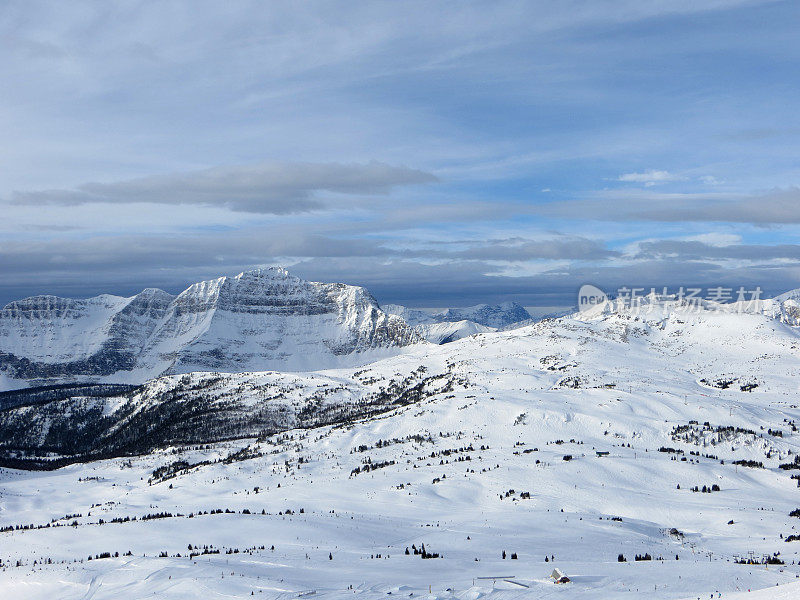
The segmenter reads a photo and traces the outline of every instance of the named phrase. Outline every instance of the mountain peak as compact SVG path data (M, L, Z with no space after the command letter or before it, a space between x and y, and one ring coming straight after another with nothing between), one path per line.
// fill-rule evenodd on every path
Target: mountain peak
M457 321L466 320L475 322L488 327L499 328L517 322L528 320L531 316L524 307L514 302L504 302L497 305L480 304L475 306L457 309L451 308L436 314L443 321Z
M463 308L449 308L433 313L394 304L387 304L383 306L385 311L400 316L412 325L424 324L468 321L492 328L499 328L514 323L531 319L531 316L524 307L515 302L504 302L500 304L491 305L485 303Z
M299 278L291 274L286 268L279 266L272 266L268 267L260 267L244 271L235 276L235 280L261 279L292 280L301 281Z
M136 297L143 298L157 298L170 299L174 297L173 295L159 288L144 288L140 293L136 295Z

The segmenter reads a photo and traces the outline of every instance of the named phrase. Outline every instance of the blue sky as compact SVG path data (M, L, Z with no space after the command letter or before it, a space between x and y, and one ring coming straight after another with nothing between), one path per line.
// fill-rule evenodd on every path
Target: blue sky
M800 286L800 164L800 116L797 112L800 4L795 2L599 0L551 2L331 2L4 3L0 11L0 78L0 165L0 303L39 292L82 297L104 292L128 295L150 286L177 292L189 283L259 265L279 264L306 278L366 285L382 301L429 307L512 300L545 307L572 304L578 287L587 281L611 290L621 286L759 286L772 293Z

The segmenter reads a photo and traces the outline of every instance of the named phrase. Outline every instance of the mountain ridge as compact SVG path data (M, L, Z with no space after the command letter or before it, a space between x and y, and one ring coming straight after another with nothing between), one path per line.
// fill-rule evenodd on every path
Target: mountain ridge
M524 307L515 302L504 302L497 304L488 304L484 303L468 307L458 308L448 308L433 312L429 312L396 304L383 304L382 307L385 311L402 317L412 326L422 324L468 321L496 329L533 318Z

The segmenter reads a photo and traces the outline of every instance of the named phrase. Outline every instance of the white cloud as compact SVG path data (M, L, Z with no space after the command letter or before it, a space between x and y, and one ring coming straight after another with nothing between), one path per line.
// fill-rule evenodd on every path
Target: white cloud
M711 232L682 238L686 241L693 241L700 242L709 246L718 247L722 247L740 244L743 240L741 235L718 232Z
M686 178L671 173L665 170L650 170L643 172L636 172L623 174L619 176L618 181L622 182L637 183L642 183L647 187L670 182L683 180Z

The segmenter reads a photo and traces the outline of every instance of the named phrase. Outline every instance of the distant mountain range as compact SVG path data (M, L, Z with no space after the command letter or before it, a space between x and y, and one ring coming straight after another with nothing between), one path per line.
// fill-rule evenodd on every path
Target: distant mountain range
M523 307L513 303L447 310L433 314L394 305L381 308L367 289L343 284L308 282L292 275L283 268L265 268L194 284L176 296L158 289L147 289L132 297L104 295L86 299L72 299L43 295L12 302L0 311L0 390L34 386L85 382L141 383L156 376L203 371L245 372L252 371L306 371L359 365L399 353L403 347L428 340L440 344L531 317Z
M781 322L792 327L800 327L800 289L795 289L771 298L758 299L746 298L742 300L726 302L719 302L703 299L680 299L674 296L666 296L654 294L649 294L637 297L635 304L636 308L633 312L644 315L660 314L667 316L676 310L690 308L730 313L760 314ZM613 298L589 310L590 314L628 313L631 305L631 299Z
M382 306L383 310L388 313L400 316L408 323L413 326L421 324L468 321L496 329L515 323L530 319L532 317L524 307L514 302L506 302L496 305L482 304L465 308L452 308L432 313L395 304L386 304Z
M683 394L755 394L786 394L794 384L798 331L779 322L777 308L791 297L764 302L756 314L717 310L716 306L705 302L695 309L684 301L656 300L636 311L616 301L590 310L440 346L425 344L402 318L380 311L361 288L304 282L277 268L194 285L188 291L206 298L209 287L217 289L205 311L215 311L194 344L177 345L169 370L207 371L158 377L138 386L73 384L0 393L0 465L46 465L130 453L145 453L157 447L263 437L286 430L359 421L435 397L446 398L455 391L476 403L519 392L522 380L525 393L582 390L585 395L619 402L617 396L644 387L659 400L664 393L683 406ZM326 371L282 372L251 369L261 361L274 361L275 349L247 355L242 350L295 324L298 328L289 340L305 360L336 362L339 348L362 356L342 355L351 365ZM160 331L175 331L176 309L168 308L150 317L161 319L150 338L160 341ZM421 323L415 327L467 325L470 321ZM152 342L137 360L153 360ZM340 322L337 311L353 319L354 327ZM202 359L220 368L196 368ZM526 412L521 403L506 418ZM435 321L454 310L423 317ZM55 329L39 324L52 340ZM260 335L244 329L258 323ZM394 355L376 359L376 349ZM71 347L77 349L85 339L75 338ZM563 406L554 405L561 424ZM234 335L242 336L244 343L236 346ZM249 368L237 372L240 359ZM495 313L482 307L472 313ZM51 463L48 454L63 458Z
M532 317L525 308L514 302L508 302L495 305L482 304L465 308L451 308L433 313L394 304L382 305L384 311L401 317L428 341L439 344L450 342L475 334L489 332L511 327L518 323L532 321Z
M196 283L177 295L151 288L131 297L103 295L87 299L70 299L51 296L36 296L9 303L0 312L0 391L44 385L94 383L139 384L155 377L203 371L240 373L262 371L315 371L323 369L359 366L403 352L410 345L427 342L443 344L476 334L511 329L536 322L521 305L511 302L429 312L393 304L380 305L366 289L355 286L305 281L276 266ZM756 311L792 326L800 326L800 289L758 303ZM727 304L725 310L736 310L736 304ZM616 310L612 302L603 311Z

